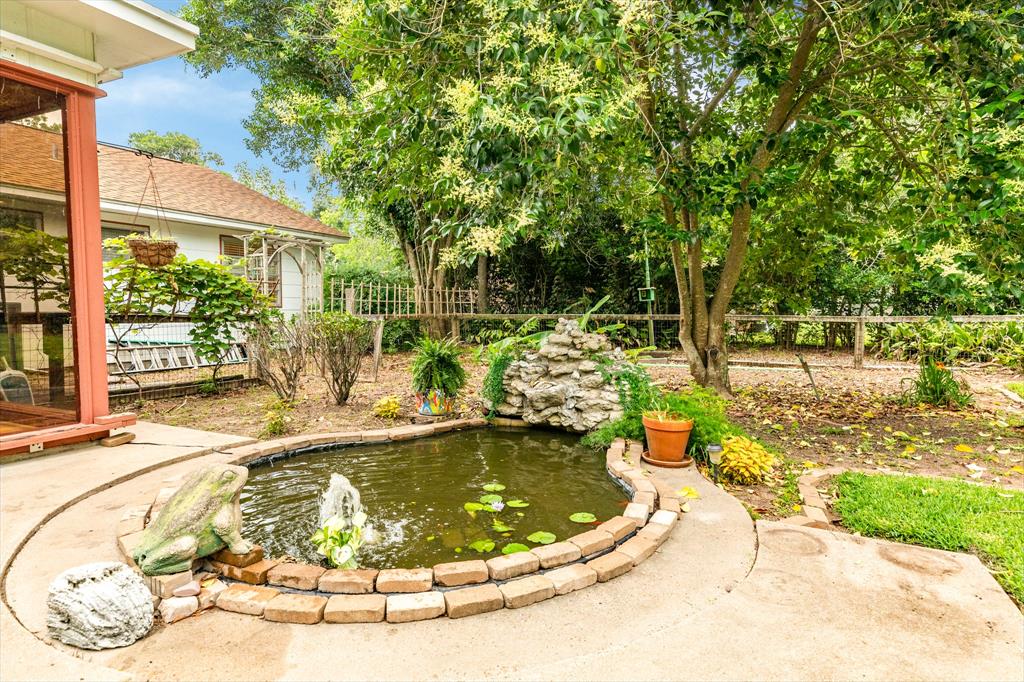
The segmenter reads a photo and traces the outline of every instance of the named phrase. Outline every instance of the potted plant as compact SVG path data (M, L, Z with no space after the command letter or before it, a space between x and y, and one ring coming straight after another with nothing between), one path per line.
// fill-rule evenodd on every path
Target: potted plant
M460 362L458 346L450 339L436 340L424 337L419 343L412 365L413 388L416 393L418 413L425 416L444 416L452 411L456 396L466 383L466 374Z
M642 413L642 418L648 449L642 456L644 460L652 464L675 468L689 466L693 460L686 454L686 449L693 426L693 421L680 412L671 409L668 403Z
M150 267L162 267L171 263L177 251L178 245L176 241L169 239L159 239L135 234L126 239L126 244L134 260L142 265Z

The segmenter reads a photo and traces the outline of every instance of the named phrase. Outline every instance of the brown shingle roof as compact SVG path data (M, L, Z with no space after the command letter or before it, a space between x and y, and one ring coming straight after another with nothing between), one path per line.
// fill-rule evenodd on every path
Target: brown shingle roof
M98 145L100 195L102 199L152 207L158 204L153 182L147 183L151 168L159 196L159 208L338 237L343 236L341 232L242 185L224 174L206 167L158 158L149 159L132 151L102 144ZM0 177L4 183L54 191L63 191L63 162L52 160L53 144L60 151L61 143L59 134L13 124L2 124L0 128Z

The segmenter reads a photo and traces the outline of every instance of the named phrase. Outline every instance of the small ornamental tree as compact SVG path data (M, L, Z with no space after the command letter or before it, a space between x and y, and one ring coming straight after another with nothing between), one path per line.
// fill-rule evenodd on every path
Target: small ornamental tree
M130 336L139 334L141 330L185 316L191 324L189 340L197 356L214 364L214 380L239 331L247 324L268 319L270 301L256 290L253 284L233 272L229 266L200 259L190 261L181 253L169 264L159 268L145 266L132 259L123 239L109 239L104 242L105 247L118 249L118 256L105 264L105 304L108 323L117 346L122 346ZM118 366L124 372L120 359L115 355Z
M296 316L290 319L275 311L275 314L254 320L247 328L246 333L250 352L256 364L260 379L269 385L283 402L290 405L294 401L312 342L311 325L307 320Z
M312 347L322 376L327 383L328 388L337 405L344 405L348 400L352 387L357 379L363 356L370 342L372 329L368 323L353 315L346 313L325 313L314 320L311 324Z

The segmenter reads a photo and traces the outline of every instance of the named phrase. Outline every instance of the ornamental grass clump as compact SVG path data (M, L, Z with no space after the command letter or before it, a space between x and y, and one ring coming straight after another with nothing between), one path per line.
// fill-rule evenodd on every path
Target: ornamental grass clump
M761 481L771 472L774 462L774 456L757 442L743 436L729 436L723 439L723 450L720 468L722 475L730 482L742 484L753 484Z
M962 380L958 381L943 363L927 358L921 362L919 375L912 380L914 384L904 393L903 400L909 404L927 404L941 407L962 408L970 405L973 401L973 396L967 383Z

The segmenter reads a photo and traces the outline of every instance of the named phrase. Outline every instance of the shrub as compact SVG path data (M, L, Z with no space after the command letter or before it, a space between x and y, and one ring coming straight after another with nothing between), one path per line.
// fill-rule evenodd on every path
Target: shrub
M281 400L289 402L294 400L301 375L305 365L311 338L309 323L297 317L287 320L279 313L267 319L251 324L247 331L247 340L250 353L255 362L259 379L270 385Z
M729 436L723 439L723 449L720 470L726 479L735 483L750 484L761 481L771 470L774 463L774 458L762 445L744 436Z
M392 420L398 417L400 413L401 407L398 397L390 394L376 401L373 407L373 413L380 418Z
M272 438L282 436L288 432L291 419L289 415L291 408L291 402L279 399L271 403L266 414L266 421L260 433L260 438Z
M336 404L341 406L347 402L352 387L356 382L363 357L371 340L372 327L363 320L350 314L333 312L321 315L311 323L310 330L313 349L321 373Z
M874 333L877 345L876 356L900 360L917 360L925 357L945 363L961 361L994 362L1018 370L1024 369L1024 323L1015 322L976 324L959 324L941 320L920 324L899 324L883 326Z
M491 411L504 401L505 392L504 387L504 375L509 366L514 362L518 353L505 349L497 352L489 358L488 371L484 378L481 390L481 395L485 402L491 406Z
M419 343L412 367L413 390L418 393L426 393L431 390L439 391L448 397L455 397L466 383L466 375L460 361L460 351L455 342L449 339L435 340L424 336Z
M966 382L957 380L949 369L942 363L926 358L921 362L919 374L913 381L913 386L905 392L903 398L905 402L912 404L924 403L936 406L962 408L972 403L973 399L970 389Z
M643 413L657 411L664 412L674 418L693 420L693 426L687 446L687 452L701 454L709 443L721 443L726 436L743 434L742 430L730 422L725 413L726 401L712 390L695 385L684 391L663 393L653 385L647 372L639 365L627 365L613 377L624 413L620 419L606 424L587 435L580 441L583 445L595 448L607 448L615 438L620 437L637 441L645 440L645 431L642 421Z

